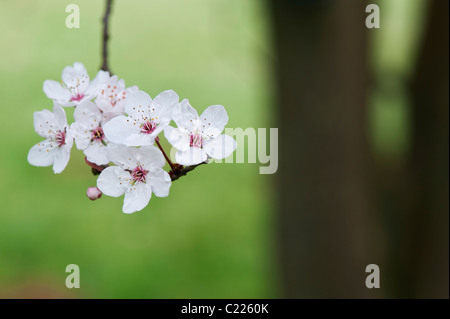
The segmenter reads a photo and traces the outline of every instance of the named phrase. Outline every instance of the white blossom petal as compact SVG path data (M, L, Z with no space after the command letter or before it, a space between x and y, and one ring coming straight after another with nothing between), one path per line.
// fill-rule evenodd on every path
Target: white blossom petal
M126 89L127 95L130 95L135 93L139 91L139 90L138 86L134 85L135 86L132 86Z
M34 128L37 134L38 134L42 137L47 138L52 135L52 131L53 131L59 128L55 126L57 122L55 115L55 114L48 110L42 110L44 111L40 111L34 112Z
M31 165L41 167L46 167L52 165L54 161L54 155L55 157L54 151L56 150L57 146L53 143L47 140L45 140L33 146L28 153L27 158L28 161Z
M123 212L128 214L136 212L141 210L147 206L150 200L152 191L151 187L145 183L138 182L133 186L126 191L125 195L123 208Z
M53 112L55 116L55 122L56 126L59 130L63 130L64 128L67 124L67 119L66 114L63 108L56 102L54 102Z
M127 147L123 145L115 145L109 149L107 155L108 160L113 163L124 169L132 170L139 164L136 158L136 154L138 151L138 149L133 147Z
M43 90L44 92L47 96L49 98L63 103L69 101L71 97L71 95L70 91L66 88L59 82L52 80L45 80L43 86Z
M175 91L171 90L167 90L162 92L157 96L153 99L152 108L155 108L154 112L157 114L158 118L163 119L163 118L168 119L169 123L172 119L172 114L179 101L179 97Z
M109 121L113 118L119 116L123 116L123 113L118 114L113 112L103 112L102 114L102 118L101 122L103 126Z
M97 180L97 186L105 195L114 197L118 197L124 194L131 185L131 175L119 167L115 166L111 166L104 169L99 176Z
M167 126L164 131L164 134L169 143L178 150L184 151L188 149L190 146L190 142L189 137L188 135L177 128L171 127L172 126Z
M74 137L77 148L77 149L81 150L85 150L90 144L92 136L91 128L85 123L80 122L76 122L71 125L70 129Z
M65 84L68 88L73 90L77 88L78 92L83 93L85 92L89 85L89 77L84 65L76 61L73 66L68 66L63 69L62 74L62 79Z
M115 143L119 144L123 144L124 140L130 136L134 134L140 134L140 130L139 126L133 121L127 117L123 116L118 116L113 118L104 125L103 130L105 135L107 139Z
M60 147L60 148L54 151L54 158L53 169L55 174L61 173L64 170L68 163L70 158L70 148L69 150L65 147Z
M125 145L130 146L145 146L152 145L155 143L155 139L162 130L163 130L164 126L158 125L152 133L150 134L141 133L133 134L124 139L122 143Z
M149 110L152 103L152 99L150 97L145 91L139 91L127 97L125 104L125 112L131 117L136 120L144 119L141 111L145 112Z
M97 106L93 103L89 101L85 101L80 104L75 108L74 115L75 122L71 126L71 130L74 136L77 148L81 150L85 150L90 144L92 137L92 131L99 127L101 120L102 116Z
M73 135L70 129L67 124L66 124L64 128L63 127L63 131L67 132L66 133L65 138L65 144L62 146L60 146L65 148L70 152L71 149L73 145L73 139L74 141Z
M237 144L235 140L231 137L223 134L216 138L212 140L207 141L204 146L205 153L211 157L216 159L220 159L228 157L236 148Z
M194 121L199 121L199 119L197 111L190 105L188 99L183 99L180 104L176 105L174 108L173 115L173 119L179 128L184 128L189 130L192 129Z
M184 151L177 151L176 154L176 162L182 165L194 165L199 164L207 160L207 154L200 148L194 147L190 147L188 150Z
M228 122L228 117L227 113L225 109L222 105L214 105L210 106L204 111L200 117L202 122L202 123L206 129L213 128L218 129L220 134L221 133Z
M138 163L142 164L147 170L159 169L163 167L165 164L165 159L162 153L157 147L153 146L144 146L140 148L139 148L137 152L135 153L135 157Z
M108 150L108 146L103 145L101 142L93 141L95 142L90 143L86 149L85 148L84 153L86 156L88 161L92 163L94 163L98 165L105 165L109 163L109 159L107 157Z
M97 105L90 101L85 101L81 103L75 108L74 114L73 114L75 122L81 122L90 126L92 126L92 129L98 127L102 117L100 110L97 106Z
M169 195L169 191L171 186L171 180L170 176L167 172L160 168L150 170L146 177L146 183L150 185L153 192L157 197L166 197Z
M94 79L90 82L86 90L85 94L93 98L97 97L99 92L100 87L109 79L110 75L108 71L101 70L100 69Z

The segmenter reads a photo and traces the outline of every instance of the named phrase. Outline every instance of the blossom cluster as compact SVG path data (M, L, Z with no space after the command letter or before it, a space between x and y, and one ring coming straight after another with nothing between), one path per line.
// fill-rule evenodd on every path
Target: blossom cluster
M68 164L73 143L85 154L86 162L100 173L97 180L97 187L88 188L87 194L90 199L97 199L103 194L115 197L124 196L123 213L137 212L147 206L153 193L157 197L168 197L174 171L181 171L185 166L189 167L208 162L208 158L221 159L227 157L236 149L236 142L233 138L222 133L228 121L227 113L222 105L209 106L200 116L186 98L179 102L179 96L172 90L163 91L153 99L145 92L139 90L137 86L126 87L124 80L106 71L99 71L92 82L85 68L80 62L64 68L61 82L46 80L43 86L44 93L53 101L53 112L45 110L34 113L34 129L44 140L32 147L28 154L28 162L35 166L53 166L54 173L61 173ZM168 141L177 151L175 157L176 163L172 163L159 144L159 137L162 132ZM63 107L74 107L74 122L69 125ZM170 174L163 169L166 159L171 167ZM172 120L177 126L171 126Z

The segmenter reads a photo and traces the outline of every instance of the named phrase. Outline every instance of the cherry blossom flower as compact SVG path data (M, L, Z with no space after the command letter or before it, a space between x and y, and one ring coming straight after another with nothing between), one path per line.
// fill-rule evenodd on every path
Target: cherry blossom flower
M109 119L118 115L123 115L125 102L127 97L132 94L138 92L138 86L133 86L126 89L125 83L123 79L119 79L116 75L112 76L107 75L107 79L104 79L101 84L97 90L97 95L95 101L97 105L103 112L105 119Z
M125 112L129 116L116 116L104 125L104 131L107 138L111 141L118 144L123 144L127 146L140 146L153 145L158 134L166 128L172 119L172 113L175 106L178 105L179 99L178 95L173 90L168 90L161 93L152 100L148 94L142 91L138 91L127 98L125 104Z
M171 183L171 179L168 173L161 168L165 165L165 160L161 152L154 146L146 146L138 148L128 147L120 145L108 151L108 157L110 161L117 165L105 168L100 175L97 181L97 187L106 195L114 197L118 197L125 194L124 201L123 212L128 214L141 210L147 206L151 197L152 192L158 197L164 197L168 196Z
M28 153L28 161L31 165L43 167L54 165L53 166L54 173L61 173L65 168L70 158L70 153L73 143L73 139L67 122L66 115L62 107L55 102L54 103L53 112L45 110L34 113L34 130L42 137L47 139L33 146Z
M107 152L110 144L109 140L105 137L102 125L102 114L99 108L92 102L86 101L75 107L74 116L75 121L71 126L71 130L74 137L77 148L83 151L88 161L100 165L104 165L109 163L107 156Z
M75 62L73 66L68 66L63 69L62 74L62 81L58 82L53 80L48 80L44 81L43 90L47 97L56 101L63 106L75 106L87 100L91 100L94 98L98 91L99 86L109 77L109 73L104 71L99 71L95 79L91 82L85 67L80 62Z
M221 134L228 121L227 113L223 106L219 105L209 106L199 117L196 110L190 105L188 100L184 99L175 109L173 113L173 119L179 128L174 128L170 126L166 127L165 132L165 136L170 143L178 150L176 153L176 160L179 164L186 165L195 165L206 161L210 157L217 159L221 159L230 155L236 148L236 141L231 137L227 135Z

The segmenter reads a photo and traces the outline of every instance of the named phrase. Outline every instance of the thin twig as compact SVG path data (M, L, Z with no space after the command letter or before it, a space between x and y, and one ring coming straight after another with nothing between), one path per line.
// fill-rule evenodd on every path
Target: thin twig
M112 4L113 0L106 0L106 6L104 15L103 20L103 31L102 54L102 63L101 70L107 71L111 73L108 62L108 47L109 33L108 29L109 25L109 17L111 13ZM169 173L172 181L174 181L185 175L189 172L193 170L197 167L203 164L207 164L207 162L203 162L199 164L190 166L184 166L176 163L172 163L159 142L159 137L156 137L155 141L158 147L163 154L171 169ZM103 165L99 166L89 161L85 158L86 163L91 167L94 175L100 174L108 165Z
M203 162L201 163L196 165L188 166L184 166L177 164L175 164L175 169L169 172L169 174L171 178L172 181L174 181L185 175L189 172L193 170L197 167L204 164L207 164L207 162Z
M109 24L109 17L111 12L112 2L114 0L106 0L106 6L105 13L103 19L103 39L102 56L103 60L102 63L101 70L107 71L111 73L109 68L108 61L108 46L109 34L108 30Z
M155 141L158 147L162 153L170 167L171 167L171 171L169 173L170 176L172 181L174 181L185 175L189 172L193 170L198 166L204 164L208 163L207 162L203 162L199 164L190 166L184 166L177 163L172 163L172 162L169 158L159 142L159 138L158 135L155 139Z
M159 142L159 138L158 135L155 139L155 141L158 147L161 151L165 158L172 170L174 170L174 165L166 154L164 150Z
M87 157L85 157L85 161L87 165L89 165L92 169L92 173L95 175L99 175L103 170L109 166L110 165L98 165L87 160Z

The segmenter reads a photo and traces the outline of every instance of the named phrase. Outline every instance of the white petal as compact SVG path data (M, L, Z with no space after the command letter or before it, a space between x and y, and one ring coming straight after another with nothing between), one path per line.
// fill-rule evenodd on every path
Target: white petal
M66 133L65 138L65 143L63 147L70 151L73 145L73 140L74 138L72 133L70 129L66 124L63 129L64 132L64 129Z
M118 144L122 144L126 138L127 138L131 135L135 134L139 134L140 132L139 126L133 120L128 117L122 116L117 116L112 119L105 124L103 128L104 133L107 139L113 142Z
M91 126L91 130L97 128L100 124L102 116L99 108L94 103L89 101L86 101L79 104L75 109L73 114L75 122L80 122L86 125Z
M108 196L117 197L123 195L131 185L130 182L131 177L129 173L120 168L116 166L108 167L102 171L97 180L97 186L104 194Z
M133 170L139 164L136 158L136 154L138 151L138 149L133 147L129 147L122 145L111 145L108 150L107 155L108 160L113 163L124 169Z
M83 93L85 92L89 85L89 77L85 68L84 65L76 61L73 66L68 66L63 69L62 76L63 81L69 89L74 89L78 87L78 92Z
M102 126L112 119L113 118L119 116L123 116L123 113L107 112L103 112L102 115L102 121L101 119Z
M150 185L153 192L157 197L166 197L169 195L169 191L171 186L171 179L168 173L162 169L161 168L157 169L150 170L146 177L146 183Z
M228 117L227 113L225 109L222 105L213 105L211 106L210 106L204 111L200 117L203 124L206 129L210 128L214 128L219 130L220 134L223 130L228 121Z
M127 190L125 194L123 209L123 212L128 214L136 212L141 210L147 206L150 200L152 191L150 186L145 183L138 182L132 187Z
M109 71L99 70L96 76L89 84L89 85L86 90L85 94L93 98L97 97L100 88L110 77Z
M61 147L53 152L55 153L54 157L54 161L53 168L55 174L60 173L64 170L68 163L70 158L70 148L68 149L65 147Z
M113 113L118 113L116 114L122 113L123 115L124 111L124 105L125 101L119 101L123 103L117 103L113 106L110 101L101 96L96 98L95 102L98 107L104 112Z
M66 114L63 108L56 102L54 102L53 113L54 113L57 127L61 130L65 127L67 123L67 119Z
M216 129L218 128L210 127L208 128L203 128L202 137L203 135L204 139L208 140L217 138L220 134L221 135L222 130Z
M143 146L152 145L155 143L155 139L165 126L159 124L151 134L140 133L131 135L124 140L123 139L123 144L129 146Z
M166 90L158 95L153 99L152 108L155 108L155 112L160 119L166 118L170 122L172 119L172 114L176 105L177 105L179 101L179 97L175 91L171 90Z
M105 165L109 163L109 159L107 157L108 150L108 146L103 145L101 142L97 142L95 141L91 143L90 143L86 149L85 148L84 153L86 156L88 161L94 163L98 165Z
M149 170L158 169L162 168L165 164L165 159L162 153L157 147L153 146L144 146L140 148L139 148L137 152L136 151L135 156L138 162L143 165L145 169Z
M90 144L90 141L92 137L92 132L90 127L84 123L76 122L71 125L70 129L74 137L76 143L77 149L81 150L85 150Z
M182 128L191 129L194 121L198 120L198 114L196 110L190 105L188 99L183 99L180 104L176 105L174 108L173 115L173 119L179 128Z
M138 86L134 85L136 86L132 86L126 89L127 96L128 95L130 95L135 93L139 91L139 90Z
M38 134L42 137L47 138L51 135L51 132L59 129L59 127L57 127L57 121L55 115L55 114L48 110L44 110L42 111L34 112L34 128L37 134Z
M190 147L188 150L184 151L177 151L176 156L176 162L182 165L194 165L199 164L207 160L207 154L200 148L194 147Z
M139 112L143 110L148 111L151 105L152 101L152 100L148 94L143 91L139 91L127 97L125 105L125 113L137 120L138 119L142 119L142 114Z
M43 86L43 90L47 97L51 99L56 100L59 102L66 103L70 101L71 95L70 91L66 88L60 83L56 81L52 80L45 80Z
M235 140L231 137L223 134L216 138L205 143L204 148L205 152L211 157L216 159L220 159L228 157L236 148L237 144Z
M190 143L189 136L181 131L177 128L174 128L170 126L167 126L164 131L164 134L169 143L178 150L184 151L188 149L190 147Z
M36 166L40 167L44 167L52 165L54 160L54 155L55 157L54 151L56 150L57 146L47 140L45 140L33 146L28 153L27 159L30 164Z

